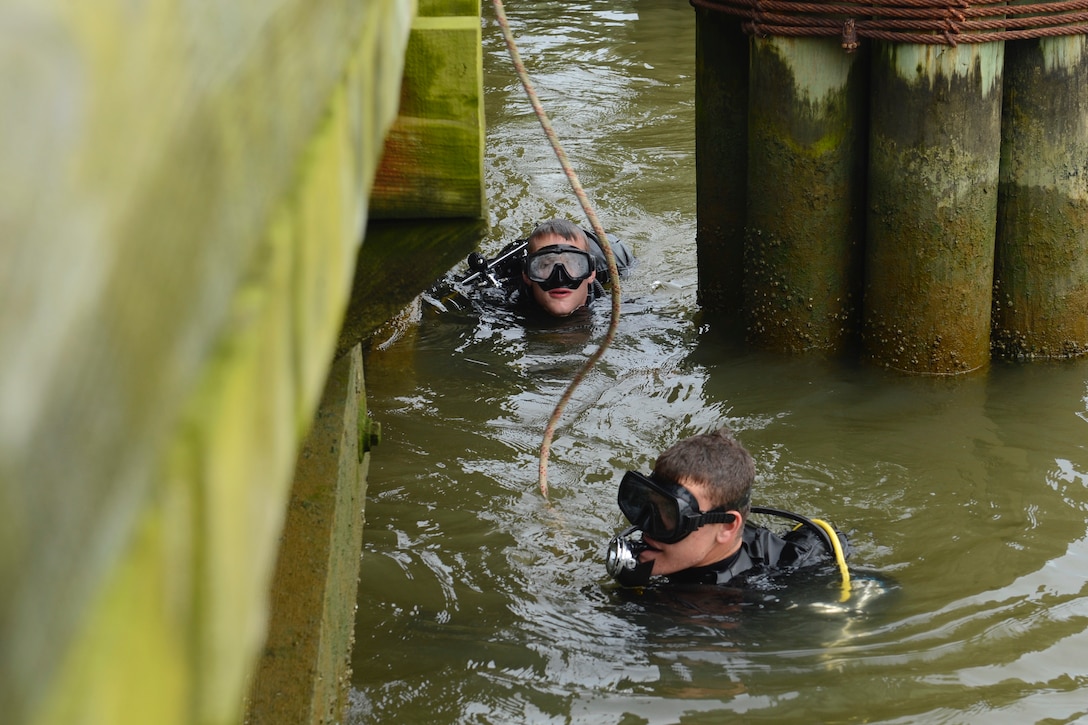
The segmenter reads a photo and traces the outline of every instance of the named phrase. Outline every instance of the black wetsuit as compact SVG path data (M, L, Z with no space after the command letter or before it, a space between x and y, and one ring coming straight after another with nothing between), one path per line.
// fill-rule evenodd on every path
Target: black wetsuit
M801 526L782 537L766 528L747 523L743 532L742 545L734 555L708 566L688 569L667 576L668 582L678 584L713 584L743 588L757 577L765 578L778 576L804 568L834 562L834 556L821 536L808 526ZM848 544L842 534L838 534L843 550L848 551Z

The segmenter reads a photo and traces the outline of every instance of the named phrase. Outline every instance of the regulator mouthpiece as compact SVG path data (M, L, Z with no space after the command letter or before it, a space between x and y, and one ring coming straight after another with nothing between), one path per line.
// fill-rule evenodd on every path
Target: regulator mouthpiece
M640 553L646 549L647 545L643 542L641 529L633 526L615 535L609 543L606 555L606 567L608 574L622 586L627 587L636 587L645 586L649 581L653 565L652 561L640 563L638 559Z

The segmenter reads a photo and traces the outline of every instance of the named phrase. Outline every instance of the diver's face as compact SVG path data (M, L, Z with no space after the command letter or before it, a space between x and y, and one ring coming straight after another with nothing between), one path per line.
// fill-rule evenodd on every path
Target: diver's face
M551 315L559 317L566 317L587 304L590 286L595 279L595 271L574 289L559 287L548 290L542 289L540 284L531 280L523 272L523 277L538 305ZM527 252L531 254L545 247L553 245L570 245L588 252L586 243L582 239L570 240L555 234L549 234L532 240Z
M696 567L707 566L726 558L736 552L741 542L742 518L738 515L731 524L705 524L673 544L664 544L643 534L643 540L649 547L639 555L639 562L653 561L652 576L665 575ZM701 510L708 511L713 508L704 486L682 479L678 482L694 496Z

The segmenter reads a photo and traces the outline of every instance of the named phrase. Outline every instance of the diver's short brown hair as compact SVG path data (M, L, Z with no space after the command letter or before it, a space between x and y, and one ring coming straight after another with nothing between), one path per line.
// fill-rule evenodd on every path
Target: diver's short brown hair
M540 237L551 235L555 235L575 243L583 248L588 250L588 241L584 232L581 228L569 221L559 218L543 221L535 227L529 236L528 241L531 249L534 240Z
M751 490L755 475L754 461L749 453L728 428L722 428L714 432L695 435L679 441L658 456L653 473L678 482L683 479L706 487L712 507L733 506L745 517L749 514Z

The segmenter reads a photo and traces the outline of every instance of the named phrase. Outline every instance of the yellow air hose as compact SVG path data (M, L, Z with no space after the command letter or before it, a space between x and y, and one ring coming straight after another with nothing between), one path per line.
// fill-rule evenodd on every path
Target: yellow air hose
M830 524L823 520L814 518L810 520L826 532L831 543L835 559L840 571L842 580L842 596L840 601L845 601L849 598L851 590L851 584L849 571L846 562L844 553L838 535Z

